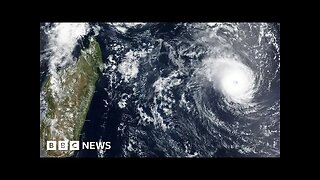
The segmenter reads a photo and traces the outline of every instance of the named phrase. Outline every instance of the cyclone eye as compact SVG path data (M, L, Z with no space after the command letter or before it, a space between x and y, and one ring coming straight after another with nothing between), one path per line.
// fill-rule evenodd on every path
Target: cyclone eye
M206 71L206 76L213 81L213 87L223 93L223 95L235 102L245 104L251 101L253 97L254 87L254 81L255 77L253 71L247 66L241 62L237 60L229 58L221 58L217 59L209 59L206 68L210 69Z

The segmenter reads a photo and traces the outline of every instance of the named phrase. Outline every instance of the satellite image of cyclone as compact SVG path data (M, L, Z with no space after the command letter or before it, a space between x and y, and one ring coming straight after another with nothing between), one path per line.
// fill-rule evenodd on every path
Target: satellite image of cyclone
M40 157L94 157L98 158L119 157L171 157L186 158L215 157L280 157L280 23L219 22L215 23L167 23L163 22L131 23L120 22L78 23L44 23L40 24ZM81 142L110 142L111 148L83 148L59 150L48 149L48 141Z

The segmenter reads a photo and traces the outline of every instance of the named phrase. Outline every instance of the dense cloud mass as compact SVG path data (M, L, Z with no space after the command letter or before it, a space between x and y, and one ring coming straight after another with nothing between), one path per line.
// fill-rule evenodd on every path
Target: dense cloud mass
M46 78L50 77L50 86L55 98L63 98L66 91L62 87L64 80L59 76L59 72L68 69L78 62L80 51L88 47L90 37L94 37L100 45L103 63L103 68L95 85L95 92L91 101L84 125L81 131L81 141L110 141L112 148L107 150L79 150L74 153L74 157L276 157L280 156L280 24L274 23L43 23L40 27L40 88L42 88ZM40 121L48 110L48 106L43 91L40 91Z

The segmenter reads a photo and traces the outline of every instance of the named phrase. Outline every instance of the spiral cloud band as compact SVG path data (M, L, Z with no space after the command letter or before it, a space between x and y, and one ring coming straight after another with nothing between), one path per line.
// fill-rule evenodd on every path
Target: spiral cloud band
M91 22L89 23L43 23L40 27L40 116L41 129L40 142L45 146L41 138L64 132L77 132L81 129L81 135L76 133L75 137L84 142L112 142L111 150L80 150L76 157L280 157L280 23L238 23L234 22L204 23L175 23L153 22L143 23ZM73 129L71 125L76 124L79 107L82 108L84 124ZM92 63L84 63L83 58L86 52L94 53L94 58L86 59L86 62L100 62L98 70ZM61 106L55 106L52 102L61 102ZM66 122L70 122L68 128L64 127ZM92 91L92 97L85 96ZM89 102L78 107L81 102ZM91 81L91 75L97 75ZM69 104L67 99L74 100ZM61 101L64 97L67 101Z
M221 91L225 96L229 98L235 102L243 104L250 102L253 97L254 89L254 78L255 80L254 74L250 68L238 61L233 59L224 58L218 58L220 59L208 60L210 61L208 65L206 75L209 79L209 80L213 82L214 89Z

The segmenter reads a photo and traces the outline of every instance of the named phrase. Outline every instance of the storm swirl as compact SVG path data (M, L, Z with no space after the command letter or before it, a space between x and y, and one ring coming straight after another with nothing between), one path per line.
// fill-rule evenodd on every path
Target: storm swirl
M112 149L108 151L80 151L76 156L105 157L280 157L280 24L274 23L89 23L86 27L87 36L94 36L100 44L104 66L102 73L96 84L96 90L82 130L82 141L112 141ZM87 44L84 37L81 42Z

